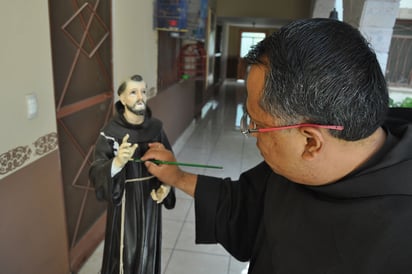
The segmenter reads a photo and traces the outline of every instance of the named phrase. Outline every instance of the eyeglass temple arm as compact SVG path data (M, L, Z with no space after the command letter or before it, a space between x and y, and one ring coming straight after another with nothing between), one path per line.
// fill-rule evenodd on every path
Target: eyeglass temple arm
M252 129L248 129L249 134L250 133L257 132L267 132L271 131L289 129L293 128L310 127L323 128L327 129L338 130L340 131L344 129L344 127L343 126L333 125L328 125L310 124L298 124L296 125L282 126L274 128L270 128Z

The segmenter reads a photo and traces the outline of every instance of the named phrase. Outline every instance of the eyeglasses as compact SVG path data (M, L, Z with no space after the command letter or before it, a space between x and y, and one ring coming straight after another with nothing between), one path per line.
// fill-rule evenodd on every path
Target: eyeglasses
M252 133L261 133L279 130L283 130L288 129L306 127L312 127L329 129L341 131L345 128L343 126L331 125L325 125L306 123L292 125L282 126L267 128L257 128L256 123L252 120L247 112L244 112L241 118L240 123L240 130L243 135L248 136ZM249 126L252 125L252 127Z

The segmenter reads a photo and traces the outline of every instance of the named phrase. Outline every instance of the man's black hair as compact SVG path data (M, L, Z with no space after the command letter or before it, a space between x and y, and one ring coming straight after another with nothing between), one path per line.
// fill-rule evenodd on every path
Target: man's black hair
M379 63L373 50L359 31L350 25L341 21L323 18L313 18L292 22L266 38L251 49L245 59L249 65L260 64L267 68L265 84L260 102L261 108L286 124L311 123L345 126L343 131L329 130L336 137L350 141L358 140L369 136L383 123L388 110L389 98L386 82Z

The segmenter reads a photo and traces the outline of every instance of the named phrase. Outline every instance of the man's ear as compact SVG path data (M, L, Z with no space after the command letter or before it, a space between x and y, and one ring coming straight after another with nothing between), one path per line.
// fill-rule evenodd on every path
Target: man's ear
M324 145L325 139L323 134L321 130L317 128L311 127L303 127L299 129L300 132L306 139L305 147L301 157L305 159L306 160L312 160L316 158L316 157L321 151Z

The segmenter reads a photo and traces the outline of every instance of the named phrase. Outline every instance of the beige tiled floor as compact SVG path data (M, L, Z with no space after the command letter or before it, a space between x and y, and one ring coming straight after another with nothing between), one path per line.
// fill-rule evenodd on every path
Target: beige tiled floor
M249 168L261 161L261 157L256 147L254 138L247 138L242 136L237 128L245 95L244 82L227 81L220 89L216 97L205 106L202 112L202 117L192 124L174 145L174 150L179 161L223 166L224 170L190 168L184 168L192 172L220 177L231 177L236 180L240 172ZM192 198L178 190L176 207L172 210L163 210L163 232L162 265L163 274L247 274L247 263L238 261L232 257L219 244L207 245L195 245L194 203ZM102 243L78 274L89 274L98 273L100 268L103 247Z

